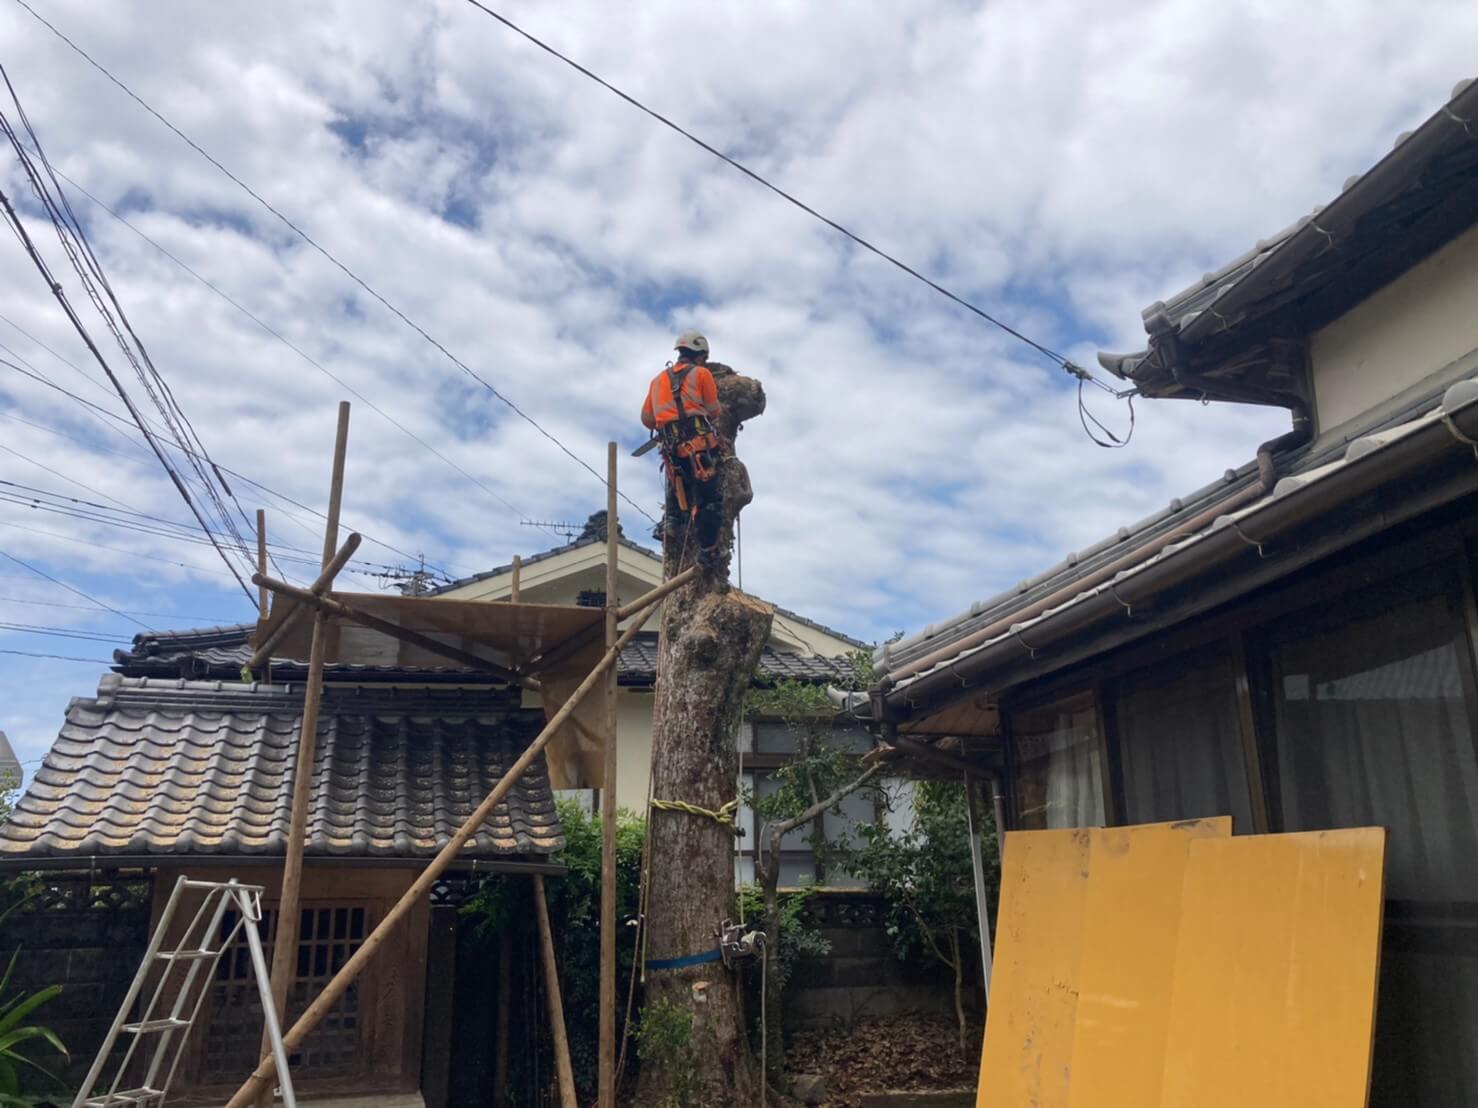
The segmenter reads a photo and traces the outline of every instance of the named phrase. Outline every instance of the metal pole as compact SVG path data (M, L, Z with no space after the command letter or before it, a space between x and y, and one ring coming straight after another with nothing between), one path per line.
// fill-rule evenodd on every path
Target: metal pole
M650 608L622 634L499 781L480 805L475 809L335 975L283 1037L285 1051L291 1055L329 1013L381 947L397 925L428 892L507 794L618 658L622 649L640 632L651 612ZM258 1066L231 1098L225 1108L246 1108L275 1072L275 1059L264 1055Z
M607 671L605 685L606 728L602 784L602 852L600 930L598 1101L599 1108L615 1108L615 1025L617 998L616 979L616 863L617 694L618 666L612 665ZM609 442L608 447L606 527L607 551L605 608L605 644L608 652L617 640L618 612L617 582L618 572L617 443Z
M249 952L264 1009L265 1029L277 1066L284 1108L296 1108L295 1094L288 1073L288 1059L283 1047L279 1021L268 991L267 971L261 939L257 926L262 916L258 894L239 889L235 894L243 917L249 920L245 928ZM270 1082L266 1094L272 1096Z
M287 846L280 892L270 978L272 1006L279 1021L285 1020L288 995L296 971L299 915L306 826L314 769L317 727L322 695L327 616L321 611L315 611L307 682L297 749ZM350 405L342 401L339 406L322 561L324 571L335 561L346 456ZM261 1089L256 1100L259 1108L267 1108L273 1098L270 1083ZM264 1028L263 1049L270 1052L275 1047Z
M552 934L542 875L534 874L532 878L543 968L546 982L546 993L552 1032L561 1104L563 1108L578 1108Z
M267 571L267 547L265 531L266 526L264 509L259 508L256 512L257 560L258 572L265 575ZM259 587L258 601L259 619L265 621L268 617L268 590L264 587Z
M969 826L969 836L979 934L984 990L988 1004L992 965L992 942L985 870L981 837L982 833L983 815L978 794L978 782L967 773L964 778Z

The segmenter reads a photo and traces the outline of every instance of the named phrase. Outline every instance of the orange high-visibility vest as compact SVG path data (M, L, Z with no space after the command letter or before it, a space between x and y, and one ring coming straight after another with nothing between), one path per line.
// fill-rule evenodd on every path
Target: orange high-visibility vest
M672 389L673 380L677 382L684 414L689 417L701 416L716 417L720 409L715 385L711 372L702 364L689 363L676 365L658 374L651 383L641 414L642 423L649 428L655 429L679 419L678 404Z

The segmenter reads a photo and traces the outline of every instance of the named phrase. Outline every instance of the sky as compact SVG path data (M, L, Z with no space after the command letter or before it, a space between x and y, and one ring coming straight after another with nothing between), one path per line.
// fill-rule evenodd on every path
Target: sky
M1106 452L1082 434L1071 380L1049 361L823 226L460 0L213 0L29 0L54 24L572 452L602 470L607 440L622 444L621 490L654 515L662 498L655 458L633 459L641 397L681 329L703 329L717 359L763 381L770 406L738 440L757 495L742 519L744 588L869 642L952 615L1214 479L1288 426L1285 412L1178 401L1141 401L1132 444ZM1145 345L1140 313L1332 197L1471 75L1478 7L1467 0L1277 2L1174 0L872 0L864 5L656 0L627 4L492 4L551 45L950 289L1080 363ZM11 0L0 0L0 57L54 165L137 228L68 192L128 317L213 459L246 478L231 483L246 513L263 506L283 574L304 581L323 541L318 511L326 501L337 401L353 401L344 520L367 536L350 588L381 589L380 571L420 557L452 575L470 574L564 541L527 521L578 521L605 505L602 482L358 286ZM211 547L0 501L0 550L117 611L113 612L0 557L0 624L61 629L90 639L0 629L0 649L62 655L77 661L0 654L0 723L25 763L45 754L71 697L91 695L110 653L139 631L245 621L254 609ZM136 432L0 364L0 480L181 522L189 511ZM12 236L0 242L0 355L117 413L122 405ZM0 149L0 178L94 335L107 339L6 149ZM623 502L628 534L644 539L651 524ZM1122 428L1123 408L1094 397L1101 418ZM102 351L142 396L114 346Z

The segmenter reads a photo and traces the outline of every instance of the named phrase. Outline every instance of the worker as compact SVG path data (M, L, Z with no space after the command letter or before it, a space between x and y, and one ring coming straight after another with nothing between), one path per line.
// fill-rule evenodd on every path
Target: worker
M690 329L677 337L675 348L678 359L653 378L641 411L641 422L659 438L667 480L667 510L657 538L673 533L668 524L686 514L695 525L700 552L710 552L717 543L722 520L722 498L719 474L723 456L713 422L721 412L715 382L706 365L710 345L701 333Z

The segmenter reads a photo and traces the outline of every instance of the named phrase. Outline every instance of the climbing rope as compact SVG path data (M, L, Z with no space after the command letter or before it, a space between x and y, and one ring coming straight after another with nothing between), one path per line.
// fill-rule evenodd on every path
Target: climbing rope
M711 819L732 830L737 836L740 832L735 819L738 808L738 799L727 802L715 811L688 802L653 799L649 802L651 807L658 810L683 812L688 814Z

